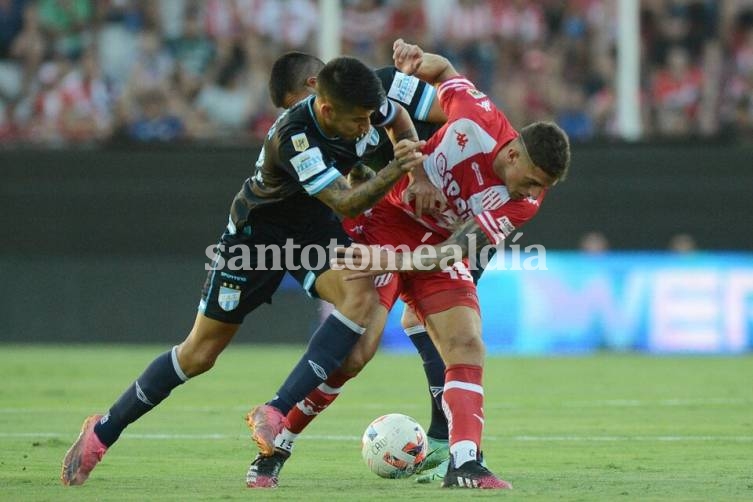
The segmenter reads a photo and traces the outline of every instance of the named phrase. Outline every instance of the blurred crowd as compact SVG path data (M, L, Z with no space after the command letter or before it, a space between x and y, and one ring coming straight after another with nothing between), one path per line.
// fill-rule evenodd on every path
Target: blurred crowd
M0 0L0 145L31 143L55 145L104 143L120 141L143 142L203 141L226 143L259 141L279 111L270 104L266 84L274 58L289 50L316 52L320 13L316 0ZM399 36L447 56L502 107L517 127L537 119L554 119L566 129L575 142L617 137L615 92L617 21L615 0L346 0L342 2L342 50L376 67L390 63L391 42ZM753 141L753 0L642 0L640 4L641 70L641 110L644 139L728 136Z

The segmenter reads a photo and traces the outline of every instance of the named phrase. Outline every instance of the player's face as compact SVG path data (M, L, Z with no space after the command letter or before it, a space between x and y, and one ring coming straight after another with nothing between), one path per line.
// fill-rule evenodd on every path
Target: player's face
M358 139L367 133L370 129L370 117L374 110L367 109L359 107L352 108L336 107L332 107L329 116L330 128L336 132L337 136L345 139L352 140Z
M555 181L555 179L540 168L534 165L526 155L517 155L512 157L504 169L505 175L504 180L511 199L518 200L530 197L536 199L540 196L542 192L552 186Z

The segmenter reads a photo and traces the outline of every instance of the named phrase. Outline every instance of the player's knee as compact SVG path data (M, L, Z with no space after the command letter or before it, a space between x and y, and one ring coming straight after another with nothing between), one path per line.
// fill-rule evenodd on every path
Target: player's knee
M192 377L196 376L209 370L214 366L218 355L212 351L202 350L196 349L189 346L181 346L179 352L178 360L181 368L185 375Z
M363 288L356 292L347 294L340 305L335 306L339 311L348 318L357 324L364 327L368 325L376 307L379 303L379 296L373 288Z
M401 324L403 329L406 330L421 325L420 321L415 314L411 309L406 308L403 312L401 319Z
M461 354L467 357L483 357L485 349L482 339L474 333L463 333L447 338L446 351L457 354Z

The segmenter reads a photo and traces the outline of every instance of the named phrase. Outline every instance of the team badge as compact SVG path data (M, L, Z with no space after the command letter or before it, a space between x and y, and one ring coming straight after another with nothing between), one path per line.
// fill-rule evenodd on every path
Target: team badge
M294 149L298 152L302 152L308 149L309 145L307 137L305 133L299 133L291 137Z
M220 288L218 298L218 305L225 311L232 311L239 306L241 295L240 287L231 283L223 283Z

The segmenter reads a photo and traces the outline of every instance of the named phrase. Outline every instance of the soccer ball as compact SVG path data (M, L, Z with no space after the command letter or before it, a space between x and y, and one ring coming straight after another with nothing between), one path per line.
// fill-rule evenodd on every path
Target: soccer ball
M425 432L419 423L407 415L396 413L379 416L367 426L362 438L362 458L371 471L383 478L403 478L412 475L425 458L428 450L428 440Z

